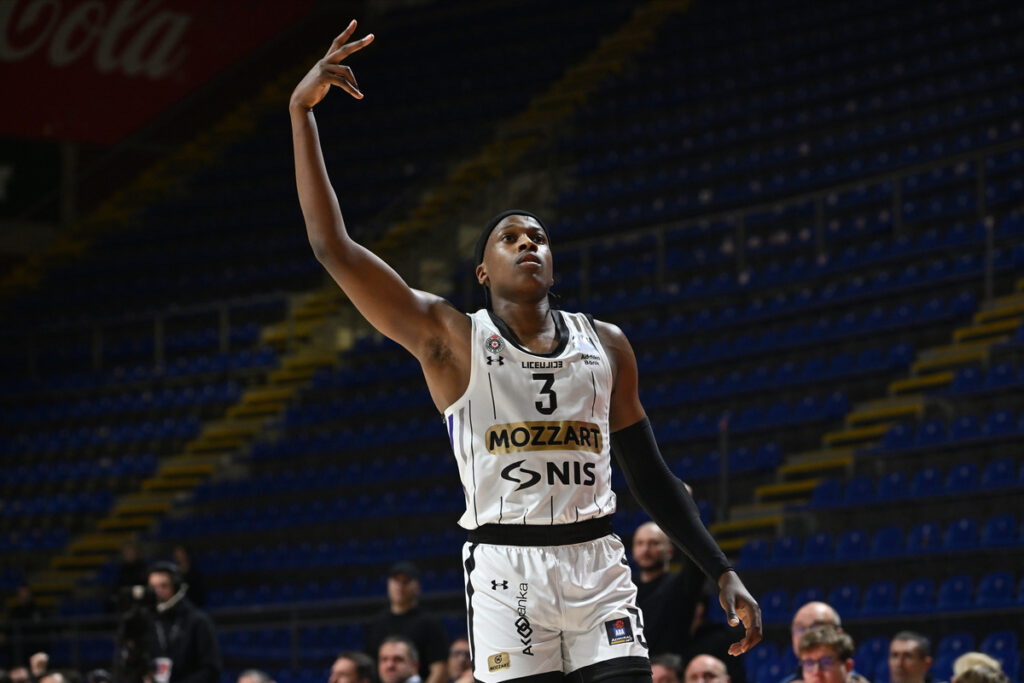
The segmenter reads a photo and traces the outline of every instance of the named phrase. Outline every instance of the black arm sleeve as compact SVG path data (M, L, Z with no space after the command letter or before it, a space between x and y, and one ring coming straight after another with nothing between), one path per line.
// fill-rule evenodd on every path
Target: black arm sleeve
M700 520L698 508L680 480L669 470L660 453L649 420L646 418L611 435L612 451L632 493L643 508L675 544L682 549L711 580L716 582L722 573L732 569L724 555Z

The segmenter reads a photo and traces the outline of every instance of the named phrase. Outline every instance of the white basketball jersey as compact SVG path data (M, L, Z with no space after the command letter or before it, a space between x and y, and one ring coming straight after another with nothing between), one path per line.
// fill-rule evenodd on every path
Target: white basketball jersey
M610 364L595 329L584 314L552 311L560 339L557 349L547 354L536 354L521 347L515 335L497 315L482 309L472 315L471 371L468 390L443 413L466 495L466 511L458 523L469 530L484 524L567 524L613 514L616 498L611 488L609 429L609 406L612 384Z

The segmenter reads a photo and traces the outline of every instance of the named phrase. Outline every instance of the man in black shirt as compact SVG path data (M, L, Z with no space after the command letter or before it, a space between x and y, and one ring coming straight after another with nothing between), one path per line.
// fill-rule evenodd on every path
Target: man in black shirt
M685 557L681 572L669 572L669 564L673 554L673 547L667 535L652 521L639 526L633 536L632 551L633 559L638 571L636 578L638 593L637 602L644 617L644 631L652 656L668 653L681 654L691 637L690 633L695 607L704 582L704 575Z
M390 635L403 635L413 642L419 654L419 675L425 683L447 683L447 654L448 641L444 627L439 620L423 611L419 606L420 585L418 568L410 562L399 562L392 567L389 573L388 584L389 607L368 624L365 632L364 651L371 656L377 657L381 643Z

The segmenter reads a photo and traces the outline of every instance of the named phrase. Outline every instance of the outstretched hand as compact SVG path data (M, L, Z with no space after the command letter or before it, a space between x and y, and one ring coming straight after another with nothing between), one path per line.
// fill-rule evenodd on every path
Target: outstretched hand
M762 625L760 608L757 603L747 590L738 576L734 571L726 571L718 580L720 590L719 600L726 613L730 627L742 623L746 631L744 638L740 641L729 646L729 654L737 657L750 649L762 639Z
M342 88L355 98L362 99L363 95L358 86L351 68L340 63L348 56L373 42L375 35L369 34L358 40L347 42L356 29L357 22L353 19L348 26L333 42L323 58L319 60L303 78L293 91L290 102L291 106L296 106L311 109L325 97L331 85Z

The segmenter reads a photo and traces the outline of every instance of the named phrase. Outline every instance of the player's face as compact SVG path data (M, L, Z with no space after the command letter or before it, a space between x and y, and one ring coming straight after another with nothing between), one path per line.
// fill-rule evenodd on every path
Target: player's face
M544 292L553 284L553 265L546 232L536 220L529 216L511 215L499 222L490 235L484 254L484 262L476 269L479 281L490 286L492 295L499 294L507 287L518 289L522 287L535 288Z
M893 640L890 646L889 657L890 683L922 683L932 662L931 658L923 656L916 642L909 640Z

